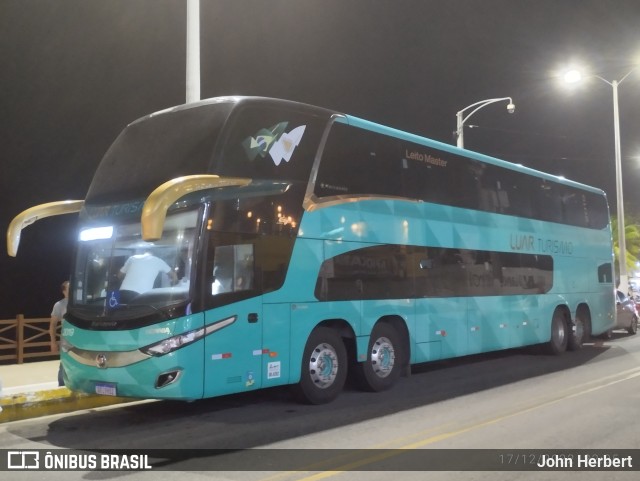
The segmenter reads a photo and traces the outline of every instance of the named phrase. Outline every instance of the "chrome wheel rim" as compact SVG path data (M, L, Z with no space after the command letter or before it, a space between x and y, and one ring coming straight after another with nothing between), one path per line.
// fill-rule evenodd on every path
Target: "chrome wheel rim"
M312 352L309 361L309 371L310 377L314 385L321 389L325 389L329 387L333 384L337 377L339 366L338 358L336 350L330 345L326 343L322 343L315 347Z
M395 363L395 350L393 345L387 337L379 337L373 344L371 350L371 361L372 369L375 375L381 378L385 378L390 375L393 370Z

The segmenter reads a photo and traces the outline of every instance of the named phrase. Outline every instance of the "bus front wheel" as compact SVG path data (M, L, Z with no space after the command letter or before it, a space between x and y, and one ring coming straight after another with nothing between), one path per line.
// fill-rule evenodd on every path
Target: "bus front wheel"
M368 391L378 392L391 388L397 381L400 375L401 364L400 339L396 330L391 324L380 323L374 327L371 334L367 354L367 361L357 364L357 380L361 389Z
M567 349L569 334L568 324L563 313L557 309L553 315L551 325L551 337L546 346L546 350L549 354L553 354L555 355L563 353Z
M347 353L343 340L336 331L327 327L321 326L314 329L308 339L304 350L300 382L294 388L294 392L300 401L311 404L324 404L333 401L341 392L345 383L347 372Z

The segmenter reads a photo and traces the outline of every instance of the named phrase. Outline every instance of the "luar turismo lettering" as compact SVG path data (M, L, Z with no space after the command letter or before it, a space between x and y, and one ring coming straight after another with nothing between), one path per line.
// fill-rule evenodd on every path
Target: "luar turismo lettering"
M546 239L526 234L511 234L510 239L510 246L512 251L536 251L542 253L548 254L573 255L573 243L570 241L564 241L556 239Z

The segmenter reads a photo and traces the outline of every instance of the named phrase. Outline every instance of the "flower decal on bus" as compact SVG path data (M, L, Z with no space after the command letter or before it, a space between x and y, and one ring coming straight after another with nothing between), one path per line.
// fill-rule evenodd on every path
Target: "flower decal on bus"
M260 129L255 136L248 136L242 143L248 157L252 162L258 156L264 158L268 153L277 167L282 161L289 162L295 149L300 143L306 127L305 125L299 126L293 129L289 132L285 132L288 122L281 122L268 129Z

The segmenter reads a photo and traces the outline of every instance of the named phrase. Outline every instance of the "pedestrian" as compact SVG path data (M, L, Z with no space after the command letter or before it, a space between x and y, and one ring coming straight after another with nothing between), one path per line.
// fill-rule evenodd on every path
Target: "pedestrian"
M60 324L67 310L67 308L69 289L69 281L64 281L61 285L61 290L64 297L55 303L52 310L51 315L52 336L53 336L55 342L55 334L57 331L58 322ZM60 362L58 373L58 386L64 386L64 371L61 363Z

